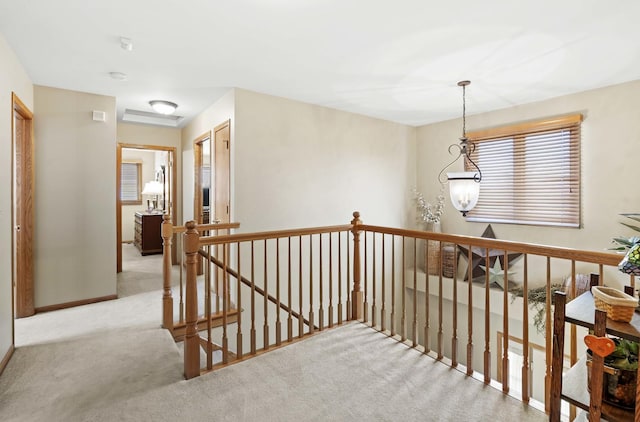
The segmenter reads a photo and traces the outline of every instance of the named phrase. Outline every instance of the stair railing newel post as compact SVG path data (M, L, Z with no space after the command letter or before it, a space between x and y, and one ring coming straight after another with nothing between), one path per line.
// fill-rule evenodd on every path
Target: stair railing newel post
M162 229L163 247L163 296L162 327L173 333L173 303L171 285L171 263L173 226L171 220L171 216L168 214L164 214L163 217Z
M185 302L186 300L185 323L184 358L184 373L186 380L200 375L200 370L199 337L197 331L198 308L197 287L197 279L198 261L197 256L199 241L199 234L197 230L195 221L191 220L185 224L187 230L185 235L184 246L186 258L186 287Z
M353 235L354 248L353 253L353 280L352 303L352 312L351 319L356 320L362 319L363 315L363 295L360 284L361 276L361 270L360 263L361 265L360 248L360 229L357 227L363 224L360 218L360 213L356 210L353 214L353 218L351 222L352 226L351 231Z

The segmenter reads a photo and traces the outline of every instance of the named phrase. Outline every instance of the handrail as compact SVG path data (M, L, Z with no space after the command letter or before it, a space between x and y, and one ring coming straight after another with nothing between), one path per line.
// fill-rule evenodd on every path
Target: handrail
M315 234L351 231L352 225L346 225L324 226L309 228L281 230L250 233L241 233L228 235L210 236L206 236L200 237L200 245L205 246L251 241L303 236Z
M361 224L360 229L366 231L420 239L427 240L431 240L462 245L472 244L476 247L507 250L513 252L526 253L530 255L538 255L564 259L571 259L591 263L616 266L621 260L621 255L616 253L581 250L563 247L551 246L497 239L441 233L392 228Z
M240 223L215 223L213 224L198 224L196 227L197 230L202 231L220 230L235 229L240 227ZM186 226L173 226L173 233L179 234L180 233L185 233L187 230Z
M209 256L201 248L198 252L199 255L207 259L218 267L224 270L229 274L237 279L239 274L235 270L224 265L225 264L213 256ZM291 308L282 303L278 303L277 299L267 293L267 297L269 301L279 306L283 310L287 312L291 312L292 316L298 319L302 318L305 325L309 326L310 324L309 320L303 317ZM249 287L253 287L257 293L264 297L266 292L260 287L255 285L243 276L240 276L240 281L245 285ZM316 330L318 326L313 325Z

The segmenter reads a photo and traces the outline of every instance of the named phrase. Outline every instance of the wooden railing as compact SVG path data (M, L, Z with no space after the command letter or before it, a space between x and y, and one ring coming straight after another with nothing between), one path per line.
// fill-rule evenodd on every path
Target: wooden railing
M178 297L178 302L174 303L173 292L172 263L172 251L174 239L180 242L183 258L178 261L184 263L184 234L188 229L184 226L174 226L171 221L171 216L164 214L162 226L163 250L163 282L162 315L162 326L170 331L176 340L184 338L186 329L185 316L185 292L186 288L185 281L185 266L179 265L177 285ZM218 223L197 225L201 233L228 234L230 230L239 228L240 223ZM208 322L220 326L221 313L212 313L210 309L208 312L202 312L202 316L197 318L197 327L203 327ZM235 310L231 310L231 314L235 314Z
M209 370L248 358L355 318L388 335L526 402L548 409L551 373L552 292L562 287L573 298L578 292L577 281L596 273L600 284L635 287L635 279L616 270L621 256L613 253L588 251L476 237L391 228L363 224L356 211L350 225L255 233L200 237L193 222L187 222L184 247L187 258L185 362L185 377L191 378ZM222 326L209 329L202 338L197 323L197 301L198 297L197 256L204 249L215 273L223 278ZM582 346L574 326L569 335L567 365L575 363ZM200 346L207 353L207 365L200 365ZM240 311L232 322L229 318L231 304ZM435 271L431 270L434 258L439 261ZM516 369L511 359L521 359ZM543 310L536 317L535 305Z

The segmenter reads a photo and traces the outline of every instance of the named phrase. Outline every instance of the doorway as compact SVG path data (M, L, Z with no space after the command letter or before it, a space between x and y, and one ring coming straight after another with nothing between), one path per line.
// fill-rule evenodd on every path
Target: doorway
M33 114L18 97L15 93L12 93L12 107L13 111L12 126L12 207L12 264L14 317L21 318L30 316L35 314L34 297L33 258L34 214L33 206L34 194L34 155L33 132Z
M127 191L123 191L122 182L127 175L123 172L123 163L141 163L136 181L137 185L136 195L140 200L133 201L134 207L140 211L152 211L159 214L169 214L173 225L177 225L177 202L176 197L177 185L175 160L176 154L176 147L170 147L147 145L141 145L118 143L116 154L116 209L117 273L122 272L122 248L123 240L129 240L133 241L134 235L131 228L131 239L123 239L123 206L127 204L129 197L125 198ZM148 168L143 168L142 159L123 159L123 153L126 158L129 150L151 154L151 160L152 164L148 164ZM145 198L144 189L148 182L155 182L161 186L161 190L153 193ZM176 263L176 248L172 248L172 261ZM127 216L127 224L133 224L134 217L132 212L132 216Z

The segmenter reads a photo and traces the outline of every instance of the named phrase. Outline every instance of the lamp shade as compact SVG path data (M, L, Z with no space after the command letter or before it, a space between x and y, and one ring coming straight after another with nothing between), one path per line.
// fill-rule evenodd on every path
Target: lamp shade
M467 212L474 208L478 201L480 188L479 175L477 172L457 172L453 173L447 173L449 184L450 198L453 206L465 216Z
M146 195L162 195L164 191L164 189L163 184L157 181L151 181L146 183L144 188L141 194Z

